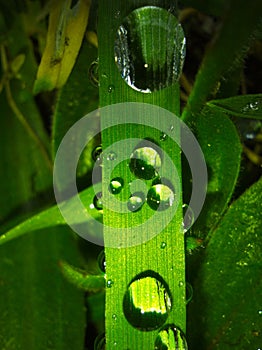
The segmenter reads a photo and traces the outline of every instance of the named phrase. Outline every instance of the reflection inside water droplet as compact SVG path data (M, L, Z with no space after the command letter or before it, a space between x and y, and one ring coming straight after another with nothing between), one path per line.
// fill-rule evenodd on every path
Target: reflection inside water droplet
M138 276L129 286L124 296L123 309L126 318L131 325L136 328L143 331L149 331L157 328L164 324L171 309L171 298L167 286L161 277L150 271Z
M120 193L122 189L124 184L124 180L122 178L118 177L116 178L115 178L110 181L109 188L110 193L115 194L115 195Z
M154 149L150 147L142 147L137 149L131 154L129 166L131 171L133 172L136 177L147 180L153 178L157 175L157 171L160 169L161 165L161 159L159 153Z
M128 200L127 204L128 210L132 211L130 212L135 212L139 211L142 207L145 201L145 195L141 192L136 192L132 194Z
M147 197L147 202L150 207L154 210L161 210L159 211L165 210L171 207L174 203L175 198L174 193L171 189L171 188L166 185L162 184L156 184L151 187L148 192Z
M168 325L158 333L157 337L155 341L155 350L187 350L188 348L185 336L181 329L178 327L174 325Z
M98 192L95 196L93 200L93 203L96 209L98 210L102 210L103 208L102 196L102 192Z
M164 9L152 6L147 6L135 10L127 17L123 21L122 25L118 28L115 43L115 61L122 77L129 86L136 90L146 93L162 89L172 84L177 81L181 73L185 56L185 37L181 26L173 15Z

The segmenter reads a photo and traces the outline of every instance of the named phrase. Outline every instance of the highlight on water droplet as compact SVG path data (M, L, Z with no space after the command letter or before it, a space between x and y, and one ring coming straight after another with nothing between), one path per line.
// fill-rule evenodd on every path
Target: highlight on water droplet
M154 6L145 6L135 10L124 19L117 31L114 50L115 52L115 61L122 77L129 86L136 90L144 93L148 93L168 87L178 80L181 73L185 57L185 38L183 30L176 17L169 12L162 8Z
M102 193L103 192L99 192L94 196L93 201L94 207L98 210L102 210L103 208Z
M182 330L178 327L174 325L167 325L161 330L159 332L156 338L155 343L155 350L187 350L188 348L185 335Z
M161 247L160 245L161 249L165 249L167 245L167 243L165 242L161 242Z
M113 286L114 282L110 279L108 279L106 283L106 287L109 288L111 288Z
M129 285L125 294L123 304L123 311L128 322L134 327L142 331L150 331L161 327L167 319L171 308L171 296L167 286L163 279L159 275L152 271L147 271L137 276Z
M120 193L124 185L124 180L122 178L118 177L114 178L110 181L109 188L110 193L114 194L115 195Z
M169 186L162 184L156 184L151 187L148 192L147 197L147 202L150 207L154 210L158 210L161 211L165 210L169 208L173 205L175 200L175 196L173 191Z
M99 72L98 70L99 66L98 59L94 61L93 61L90 66L88 71L89 77L90 80L92 84L96 87L100 86L99 85Z
M127 204L128 210L132 211L130 212L135 212L139 211L142 207L145 201L145 197L144 193L140 192L134 192L129 198Z
M102 333L96 337L94 344L94 350L105 350L106 348L106 342L105 333Z
M154 148L150 147L140 147L142 148L137 148L131 155L130 157L130 161L129 165L130 169L134 174L137 178L139 178L147 180L154 178L159 170L161 166L161 158L159 154Z
M185 233L190 229L194 222L194 213L192 209L189 205L185 204L182 205L183 213L183 221L182 226L184 234Z
M98 258L98 264L100 269L104 274L106 271L106 263L104 250L103 250L99 253Z

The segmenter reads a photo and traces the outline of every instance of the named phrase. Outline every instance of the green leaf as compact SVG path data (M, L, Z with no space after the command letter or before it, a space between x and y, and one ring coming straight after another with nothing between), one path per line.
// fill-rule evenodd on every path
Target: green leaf
M262 3L260 0L254 0L251 7L249 2L242 0L232 0L230 4L223 23L218 34L215 39L208 48L200 68L198 72L192 92L189 97L187 105L183 112L182 118L186 123L190 117L191 112L197 113L202 109L204 104L208 99L213 98L218 90L221 80L241 65L253 38L256 36L261 21ZM238 23L242 23L241 27Z
M52 206L52 207L42 211L26 220L8 231L0 236L0 245L4 244L11 240L12 240L36 230L49 229L61 225L67 225L66 219L62 215L57 205ZM93 219L102 220L102 216L101 212L89 205L93 203L93 199L95 195L94 191L92 187L91 187L81 192L80 197L81 201L85 204L86 209L89 214L92 215ZM74 198L59 205L66 207L65 211L62 212L65 214L74 211L75 224L81 224L83 221L83 215L81 210L75 209L74 204ZM96 234L92 230L92 225L89 225L90 233ZM88 219L84 217L85 223L88 223ZM92 220L90 216L90 221Z
M50 349L65 350L69 348L83 350L85 321L84 296L82 292L76 290L65 281L58 266L59 259L64 259L73 264L79 264L76 243L71 231L65 228L50 230L30 234L20 240L10 242L0 248L1 263L0 268L0 312L1 316L0 323L1 332L0 337L0 348L8 350L31 349L45 350ZM51 201L49 190L52 186L52 176L49 166L40 146L17 117L10 103L5 97L6 87L0 96L1 113L0 142L1 153L0 164L0 205L1 221L7 226L22 214L28 217L30 212ZM49 144L40 116L31 91L36 66L31 49L31 43L26 37L22 18L18 14L14 14L14 20L7 35L5 51L10 62L19 54L25 54L25 60L21 68L22 81L16 79L10 82L10 89L14 102L39 140L47 148ZM70 320L70 332L68 326Z
M193 233L203 238L207 236L211 229L215 227L228 204L230 200L236 184L239 173L242 149L237 131L234 125L228 117L220 111L206 107L200 115L192 115L190 125L195 132L196 136L204 155L208 170L208 183L206 199L202 210L198 218L192 228ZM184 197L188 198L191 188L190 184L187 178L184 187Z
M252 95L248 95L236 96L224 99L212 100L206 103L211 108L219 110L229 115L236 116L236 117L256 119L262 120L262 94L256 94Z
M193 344L198 344L198 349L240 350L249 349L257 349L261 347L262 311L261 305L262 289L261 271L262 267L262 254L261 235L262 219L261 215L262 207L262 178L253 185L238 199L231 205L213 235L204 253L200 268L194 282L194 300L189 309L189 332L191 336L192 348L195 348Z

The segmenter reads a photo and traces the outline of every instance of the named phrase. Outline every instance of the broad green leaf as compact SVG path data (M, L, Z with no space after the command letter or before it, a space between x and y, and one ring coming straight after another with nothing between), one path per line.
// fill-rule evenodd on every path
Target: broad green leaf
M75 66L70 76L66 85L59 91L58 101L55 109L52 133L52 152L54 157L63 138L71 126L88 113L97 109L98 107L98 87L92 85L90 74L92 62L95 66L95 62L97 58L97 49L84 41L79 53ZM99 144L99 137L95 140L97 144L92 143L87 146L79 160L78 175L82 176L92 169L94 162L92 158L92 151L95 146ZM72 140L72 146L75 150L75 145ZM97 121L97 130L99 125L99 118Z
M261 235L262 219L261 215L262 207L262 178L253 185L238 199L231 205L211 238L208 245L203 253L201 264L193 283L194 293L194 298L189 307L189 333L191 337L191 349L243 350L248 349L260 349L262 340L261 334L262 324L261 292L262 288L261 272L262 268L262 254Z
M245 95L232 97L224 99L212 100L207 102L207 105L212 108L219 110L229 115L236 116L236 117L256 119L262 120L262 94L255 94L253 95Z
M261 0L254 0L251 7L249 2L242 0L232 0L229 4L228 10L219 32L215 39L208 48L197 75L192 92L189 97L187 105L183 112L182 118L185 122L189 121L191 113L197 113L202 109L205 102L209 99L213 98L218 90L221 79L229 74L242 64L245 55L253 39L257 33L261 20L262 4ZM241 27L238 23L242 23Z
M234 125L228 117L220 111L206 107L200 115L193 115L190 125L195 132L198 141L203 151L208 170L208 183L206 199L202 210L198 218L192 228L193 233L203 238L207 236L210 230L215 227L228 204L230 200L236 184L239 172L240 166L242 148L240 142L238 134ZM189 181L185 177L184 192L184 198L188 198L190 194L191 186Z
M46 229L47 230L54 227L67 224L66 219L62 215L57 205L55 205L50 208L44 210L22 222L16 226L0 236L0 245L2 245L9 241L17 238L33 231ZM81 192L80 197L81 201L85 204L86 209L89 214L92 215L93 219L102 220L102 216L101 211L99 211L92 206L95 194L93 188L91 187ZM85 216L83 220L82 211L78 208L74 208L74 200L69 200L61 204L65 206L67 211L63 211L64 215L70 212L74 212L75 224L80 224L84 222L89 223ZM91 234L96 235L92 230L92 222L89 226ZM90 221L92 220L90 216Z
M58 259L64 259L73 264L79 264L75 241L70 230L64 229L48 230L29 235L0 247L1 264L0 269L0 317L0 348L8 350L40 349L83 349L84 337L85 317L83 294L72 287L65 281L58 267ZM10 106L10 99L6 100L6 85L0 96L1 111L0 144L1 151L0 166L0 200L1 222L6 224L22 214L29 216L30 212L52 200L48 194L52 184L52 175L46 159L39 147L40 142L36 143L29 133L27 128L21 122ZM25 54L25 60L21 68L21 81L17 79L10 82L10 89L13 101L41 142L47 147L47 140L31 90L36 68L31 49L30 43L25 36L23 22L20 15L15 14L12 22L10 31L6 32L5 50L8 54L8 62L12 62L20 54ZM70 320L70 333L68 326Z

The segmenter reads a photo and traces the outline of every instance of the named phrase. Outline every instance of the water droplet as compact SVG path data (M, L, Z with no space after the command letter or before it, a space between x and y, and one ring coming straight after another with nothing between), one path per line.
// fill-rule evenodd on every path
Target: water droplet
M118 315L114 314L113 313L112 318L115 322L117 320L117 316Z
M95 196L93 200L93 203L96 209L98 210L102 210L103 208L102 196L102 192L98 192Z
M154 149L150 147L144 147L136 149L132 154L131 154L129 166L131 171L135 174L136 177L148 180L154 178L156 175L161 166L161 159L159 153Z
M108 280L107 280L106 284L107 288L111 288L113 286L114 282L110 279Z
M179 281L178 285L179 287L183 287L184 286L184 282L183 281Z
M181 26L175 16L164 9L154 6L146 6L135 10L127 17L123 21L122 25L118 28L115 43L115 61L122 77L129 86L138 91L146 93L159 90L171 85L178 80L181 73L185 57L185 37ZM152 51L152 38L154 44L154 48Z
M194 213L192 209L189 205L185 204L184 203L182 207L183 209L183 221L182 225L184 233L188 231L190 229L194 222Z
M185 336L181 329L178 327L174 325L169 325L164 328L164 329L160 330L155 341L155 350L187 350L188 348Z
M249 105L250 109L253 111L257 111L259 108L259 102L257 101L253 102L252 101Z
M101 333L103 334L98 335L95 340L94 345L94 350L105 350L106 348L106 342L105 333Z
M259 310L258 313L260 315L262 315L262 310Z
M115 195L120 193L122 189L124 184L124 180L122 178L118 177L113 179L110 181L109 187L109 191L113 194L115 194Z
M162 132L160 136L160 141L162 141L162 142L166 140L167 138L167 134L163 132Z
M115 17L114 15L115 19L118 19L119 18L121 13L120 10L117 10L115 13Z
M100 269L104 274L106 270L106 263L104 250L102 250L98 256L98 264Z
M102 160L102 146L100 145L96 147L95 147L93 151L92 152L92 157L94 161L98 161L98 162Z
M115 88L114 85L109 85L108 88L108 92L110 93L114 92Z
M186 304L188 304L193 298L193 289L192 285L188 282L186 282Z
M109 152L106 158L108 161L113 161L117 159L117 157L116 153L111 151L112 152Z
M165 249L167 245L166 242L162 242L160 247L162 248L160 249Z
M99 74L98 67L99 69L98 59L94 61L93 61L90 66L88 71L89 77L90 80L95 87L98 87L99 85Z
M175 197L173 192L169 186L162 184L156 184L158 185L153 185L149 190L147 196L147 202L150 207L154 210L161 210L159 211L165 210L172 206L174 202Z
M129 323L136 328L143 331L148 331L156 329L163 325L165 322L171 309L171 298L167 286L161 277L151 271L144 272L138 276L130 283L124 297L123 308L125 316Z
M145 195L141 192L136 192L132 194L128 200L127 205L129 211L135 212L139 211L142 207L145 201Z

